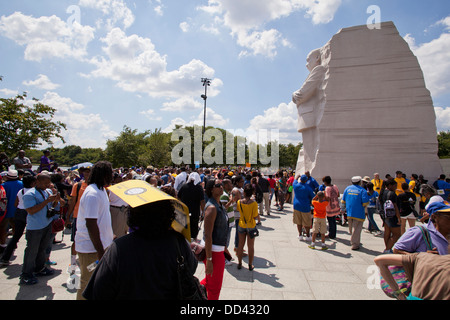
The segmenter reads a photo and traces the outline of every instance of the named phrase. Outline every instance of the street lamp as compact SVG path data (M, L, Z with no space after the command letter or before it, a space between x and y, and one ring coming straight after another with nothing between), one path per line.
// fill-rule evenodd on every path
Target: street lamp
M207 87L210 86L211 82L211 79L205 78L201 78L201 83L202 81L204 88L205 86L205 94L202 94L201 96L204 100L204 115L203 132L203 136L205 132L206 120L206 109L207 91Z

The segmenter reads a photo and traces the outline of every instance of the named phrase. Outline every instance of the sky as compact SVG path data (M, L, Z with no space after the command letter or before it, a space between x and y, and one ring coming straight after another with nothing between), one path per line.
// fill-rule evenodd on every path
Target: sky
M450 2L446 0L419 1L403 0L370 1L362 0L132 0L15 0L0 2L0 75L4 77L0 84L0 97L7 98L27 91L30 105L33 97L57 110L55 118L67 124L67 130L63 132L67 145L78 145L85 148L106 148L106 140L116 138L125 126L140 131L160 129L168 133L177 125L203 125L204 89L201 78L212 79L207 94L206 125L233 130L278 129L280 144L301 142L301 134L297 132L297 109L292 102L292 93L300 88L309 73L305 66L308 53L323 46L342 28L366 24L379 16L382 22L392 21L417 57L424 73L426 84L432 95L438 131L450 130ZM60 140L55 140L54 147L64 147Z

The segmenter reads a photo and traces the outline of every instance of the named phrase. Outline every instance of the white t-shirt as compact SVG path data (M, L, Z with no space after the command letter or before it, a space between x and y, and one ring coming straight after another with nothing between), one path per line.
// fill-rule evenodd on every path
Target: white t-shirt
M111 219L109 199L106 190L107 189L99 190L96 184L90 184L85 190L80 200L77 221L77 230L75 238L75 250L82 253L95 253L96 251L92 242L91 241L86 225L86 219L96 219L100 234L100 238L104 249L110 246L113 241L113 233Z
M27 193L31 188L26 188L19 190L17 196L18 200L18 204L17 208L25 210L25 208L23 202L23 195Z

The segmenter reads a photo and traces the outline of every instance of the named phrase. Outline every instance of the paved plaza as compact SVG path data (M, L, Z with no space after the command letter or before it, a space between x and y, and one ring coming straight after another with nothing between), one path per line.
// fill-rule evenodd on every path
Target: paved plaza
M338 226L337 239L327 240L328 250L324 251L310 249L307 242L300 242L297 238L297 230L292 221L292 204L286 204L283 212L276 211L276 207L272 206L272 215L262 217L262 224L259 228L260 235L255 242L254 270L249 272L246 258L244 258L242 270L237 270L237 257L231 266L226 266L220 300L227 300L390 300L376 285L375 266L373 262L374 257L382 253L384 246L383 238L363 231L361 235L362 248L354 252L350 247L350 237L347 226ZM70 261L70 230L66 230L62 242L53 246L51 260L57 262L54 276L39 278L39 283L31 286L19 285L25 242L25 236L21 238L9 267L0 269L0 300L76 300L76 290L67 282L69 275L66 271ZM195 275L201 280L204 276L204 265L200 262ZM377 225L381 227L381 221L377 215ZM57 240L61 240L62 234L58 233ZM364 226L368 224L367 219Z

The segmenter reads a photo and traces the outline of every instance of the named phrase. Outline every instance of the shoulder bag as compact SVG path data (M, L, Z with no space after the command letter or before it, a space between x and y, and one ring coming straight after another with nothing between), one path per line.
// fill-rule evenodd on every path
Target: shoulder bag
M177 249L177 268L178 290L178 298L181 300L207 300L207 292L205 287L199 282L198 278L191 274L187 267L179 245L178 240L175 236L175 241Z
M250 229L246 228L249 235L251 239L255 238L255 237L259 236L259 231L255 226L255 228L248 230ZM243 218L246 225L247 225L247 222L245 218L244 212L243 210L241 201L239 201L240 206L241 208L242 214L242 218Z
M402 266L389 266L388 268L393 276L398 285L400 290L407 296L411 293L412 286L411 282L407 279L405 271ZM418 226L421 230L423 238L427 247L427 250L432 250L433 246L429 232L424 226ZM391 298L396 298L394 292L383 278L384 277L380 277L380 282L381 288L386 295Z

